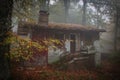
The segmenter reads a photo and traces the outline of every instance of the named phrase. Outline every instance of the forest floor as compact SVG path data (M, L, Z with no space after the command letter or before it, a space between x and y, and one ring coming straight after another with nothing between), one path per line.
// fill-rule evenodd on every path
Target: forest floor
M92 68L86 68L85 66L81 68L78 67L81 67L76 65L76 64L72 64L75 66L69 65L67 65L71 67L72 68L68 69L70 67L67 67L64 65L63 64L56 66L58 64L54 64L42 67L25 67L27 68L20 67L16 67L12 68L12 80L120 80L120 68L119 70L120 65L119 60L120 62L120 55L118 56L117 54L117 57L115 57L110 60L106 60L102 61L101 66L96 67ZM61 68L62 65L62 70ZM76 63L78 64L80 63ZM115 60L117 61L114 61ZM112 62L113 61L115 62Z
M109 64L111 63L106 63L106 61L103 67L101 67L89 70L85 69L76 71L72 71L58 70L48 67L38 68L31 68L27 69L29 68L23 69L16 69L12 70L12 76L13 74L12 80L120 80L120 71L119 67L114 67L113 69L113 65Z

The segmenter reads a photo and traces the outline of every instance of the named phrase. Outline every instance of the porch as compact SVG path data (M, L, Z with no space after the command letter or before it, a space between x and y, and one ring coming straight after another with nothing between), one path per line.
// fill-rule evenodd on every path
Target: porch
M77 70L87 69L91 69L95 68L95 54L94 53L90 54L81 54L78 52L69 54L63 55L61 55L60 59L57 61L51 64L55 66L54 67L58 69L59 70L65 70L76 71L74 70L78 71Z

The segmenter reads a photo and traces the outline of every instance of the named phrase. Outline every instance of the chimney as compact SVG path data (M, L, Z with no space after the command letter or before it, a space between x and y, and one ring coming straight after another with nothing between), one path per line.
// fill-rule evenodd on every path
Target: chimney
M48 24L48 19L49 15L48 11L41 10L40 9L39 14L38 24L42 26L46 26L47 28Z

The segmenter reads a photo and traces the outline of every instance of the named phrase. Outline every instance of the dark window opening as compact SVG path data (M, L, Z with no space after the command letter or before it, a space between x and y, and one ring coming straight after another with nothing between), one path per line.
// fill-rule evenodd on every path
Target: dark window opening
M55 39L64 40L64 34L58 33L60 34L55 34Z

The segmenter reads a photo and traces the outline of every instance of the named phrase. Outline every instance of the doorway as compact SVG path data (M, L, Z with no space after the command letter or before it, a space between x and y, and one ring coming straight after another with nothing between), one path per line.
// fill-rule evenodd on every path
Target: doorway
M70 41L71 39L70 44L70 52L73 53L77 50L75 50L76 48L76 38L75 34L71 34L70 37Z

